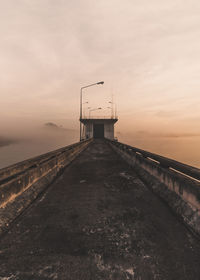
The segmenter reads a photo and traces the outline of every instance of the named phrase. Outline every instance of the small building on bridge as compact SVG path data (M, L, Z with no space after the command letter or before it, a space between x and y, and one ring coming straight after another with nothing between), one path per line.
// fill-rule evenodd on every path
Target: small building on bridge
M118 120L118 118L116 117L104 118L101 117L97 118L84 118L86 117L82 118L81 117L80 121L82 125L81 134L81 138L82 140L90 138L107 138L113 140L115 139L114 132L114 125Z

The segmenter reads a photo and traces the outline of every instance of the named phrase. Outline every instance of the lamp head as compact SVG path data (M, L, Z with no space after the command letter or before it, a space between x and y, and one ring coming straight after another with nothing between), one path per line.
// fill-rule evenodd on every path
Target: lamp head
M97 82L97 85L103 85L104 83L104 81L99 81L101 82Z

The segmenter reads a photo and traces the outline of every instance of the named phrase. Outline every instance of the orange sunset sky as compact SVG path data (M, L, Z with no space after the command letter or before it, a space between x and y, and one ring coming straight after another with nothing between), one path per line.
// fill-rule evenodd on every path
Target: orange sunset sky
M200 153L199 149L200 135L200 2L196 0L94 0L0 0L0 98L1 102L0 119L0 135L13 132L19 134L23 132L28 134L29 130L50 121L70 129L78 130L79 106L79 97L80 87L95 82L103 80L105 85L93 87L84 92L84 101L88 101L91 107L101 106L103 110L97 114L109 114L108 106L112 94L117 105L119 121L116 127L116 135L120 141L200 167Z

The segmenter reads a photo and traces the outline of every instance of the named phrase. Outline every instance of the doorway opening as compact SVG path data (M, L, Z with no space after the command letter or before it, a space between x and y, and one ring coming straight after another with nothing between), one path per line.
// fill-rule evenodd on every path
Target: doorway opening
M96 138L104 138L104 124L94 124L93 127L93 137Z

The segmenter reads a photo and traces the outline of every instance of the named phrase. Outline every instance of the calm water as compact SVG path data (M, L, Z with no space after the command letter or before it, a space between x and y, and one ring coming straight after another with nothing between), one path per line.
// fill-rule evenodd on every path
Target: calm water
M187 164L200 168L200 137L179 137L175 138L153 137L149 137L151 138L145 137L147 138L133 139L131 138L127 139L120 139L124 141L121 141L128 144L148 151L168 157Z
M189 138L143 138L137 139L120 137L119 140L124 143L159 154L200 168L200 137ZM78 136L74 137L70 137L70 139L62 138L47 142L45 141L25 141L20 143L8 145L9 146L0 147L0 168L2 168L23 160L51 151L70 144L74 143L78 141Z
M48 143L40 142L42 143L34 142L23 142L2 147L0 147L0 168L2 168L23 160L54 150L65 146L66 146L79 141L76 139L71 139L67 141L62 141L62 140L55 142L57 143L51 143L53 142Z

